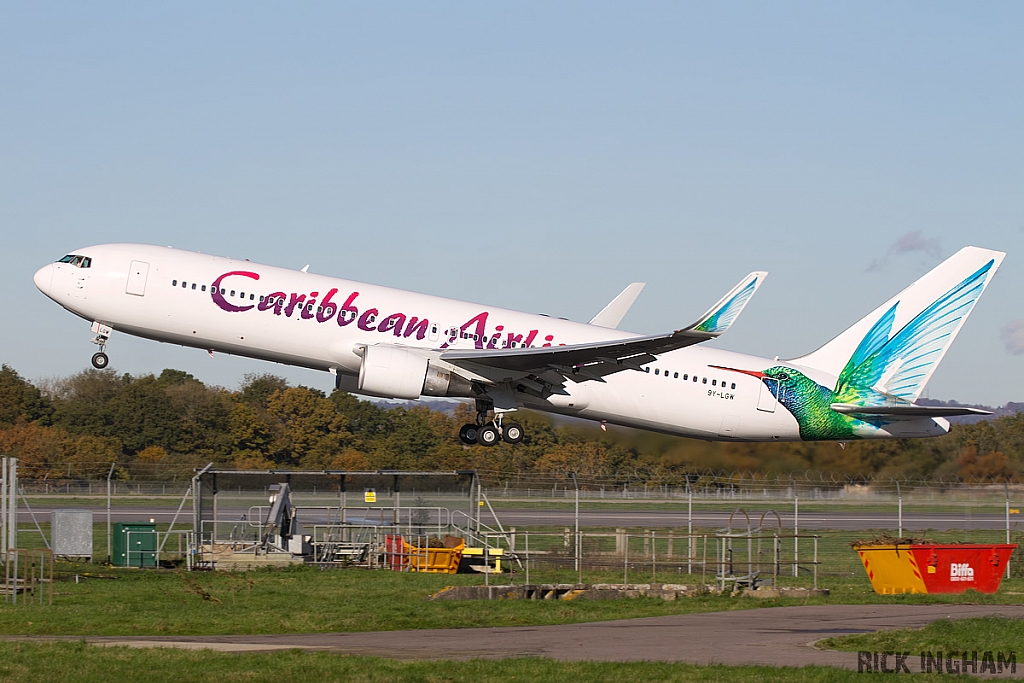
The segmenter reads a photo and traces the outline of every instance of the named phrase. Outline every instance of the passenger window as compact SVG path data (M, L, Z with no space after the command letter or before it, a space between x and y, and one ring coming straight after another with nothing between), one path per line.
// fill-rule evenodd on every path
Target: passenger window
M660 373L660 369L655 369L655 375L659 375Z
M680 373L676 372L673 374L673 378L679 378L679 374Z
M645 367L644 370L647 373L651 372L650 371L650 367Z
M706 377L702 378L702 384L707 384L707 378Z
M234 297L235 295L235 290L231 290L230 292L230 296Z
M176 287L178 282L176 279L174 280L172 280L172 286Z
M254 294L250 294L249 297L250 301L254 300Z
M201 287L201 291L205 292L206 290L206 285L202 285Z
M734 383L731 384L731 389L735 390L736 388L736 384Z
M712 386L717 386L717 382L716 380L712 380Z
M196 283L192 283L191 288L192 290L196 290L197 286Z
M265 296L261 295L259 300L261 301L259 302L263 302L264 301L264 297Z
M688 376L688 374L684 374L683 376L683 380L685 381L689 379Z
M184 281L182 281L182 288L187 288L187 283Z

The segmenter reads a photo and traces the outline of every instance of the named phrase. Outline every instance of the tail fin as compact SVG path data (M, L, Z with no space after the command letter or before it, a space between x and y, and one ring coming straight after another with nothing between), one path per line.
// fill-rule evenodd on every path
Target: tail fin
M839 402L862 403L876 392L905 401L914 402L919 396L1002 261L1005 253L974 247L965 247L831 341L809 355L796 359L792 363L824 371L838 378L835 393Z

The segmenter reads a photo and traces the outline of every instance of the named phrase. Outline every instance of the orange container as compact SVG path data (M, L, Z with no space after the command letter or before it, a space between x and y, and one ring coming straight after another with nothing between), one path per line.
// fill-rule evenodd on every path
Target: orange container
M1016 544L872 544L855 546L875 592L881 594L921 593L925 594L944 593L961 593L970 589L985 593L997 592L1011 555L1016 548Z
M422 548L410 545L406 542L404 546L405 556L404 560L410 571L455 574L458 570L465 544L463 543L453 548L435 547Z

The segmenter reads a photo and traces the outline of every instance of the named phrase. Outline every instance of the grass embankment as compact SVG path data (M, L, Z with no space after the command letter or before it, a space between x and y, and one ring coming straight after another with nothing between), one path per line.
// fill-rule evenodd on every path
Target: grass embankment
M943 620L935 622L921 629L903 629L830 638L820 642L819 647L846 651L899 652L909 651L915 653L926 651L986 651L1015 652L1024 657L1024 620L995 617L955 620Z
M6 643L0 643L0 679L28 683L39 681L50 683L107 683L112 680L178 683L183 680L215 680L227 683L234 681L278 683L283 680L340 680L362 683L415 681L419 683L479 683L485 681L550 681L585 680L592 683L619 683L629 681L764 683L783 682L843 682L859 680L855 672L824 667L788 668L704 666L650 662L618 663L558 662L542 658L454 661L408 661L292 650L283 652L230 654L201 650L197 651L95 647L79 643Z
M351 569L322 571L309 567L241 573L114 570L81 567L78 571L99 574L76 581L66 565L54 587L54 606L22 605L0 608L0 635L179 635L300 633L556 624L808 604L901 604L956 603L1019 604L1024 580L1009 580L1000 594L878 596L873 593L865 577L829 580L830 597L764 599L707 594L668 602L653 597L610 601L427 601L428 596L447 585L482 584L482 577L475 575L437 575ZM545 572L543 580L568 583L575 581L575 572ZM584 581L613 582L615 575L585 572Z
M483 584L480 576L415 574L384 571L346 570L323 571L300 567L286 570L263 570L246 573L185 573L130 570L90 570L108 578L83 578L76 584L68 574L55 585L54 606L23 605L0 609L0 635L168 635L293 633L553 624L759 607L759 602L709 595L673 602L651 599L608 601L465 601L427 601L428 596L447 585Z

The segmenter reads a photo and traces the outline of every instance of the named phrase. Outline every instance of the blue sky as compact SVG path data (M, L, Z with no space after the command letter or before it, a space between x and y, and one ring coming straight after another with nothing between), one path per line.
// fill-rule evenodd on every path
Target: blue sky
M1009 251L1005 263L929 386L928 396L994 404L1024 399L1024 175L1024 6L1019 3L747 3L26 3L0 1L0 226L5 264L0 273L7 333L0 337L0 359L33 380L85 369L93 350L87 325L43 297L31 284L33 270L79 246L114 241L148 242L233 256L504 306L587 320L631 280L649 284L622 326L637 332L662 332L689 322L751 269L772 274L720 347L772 356L796 356L819 346L961 246L972 244ZM114 368L138 374L176 366L233 389L246 372L274 372L328 390L329 375L115 336L109 348Z

